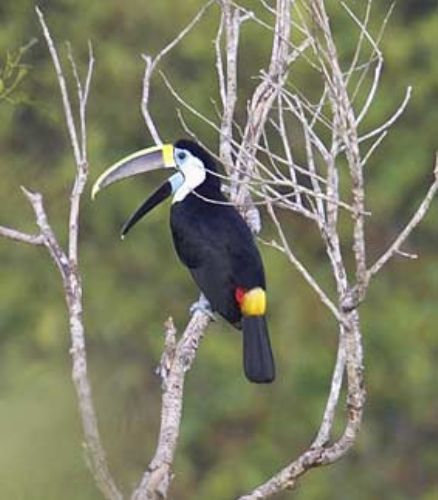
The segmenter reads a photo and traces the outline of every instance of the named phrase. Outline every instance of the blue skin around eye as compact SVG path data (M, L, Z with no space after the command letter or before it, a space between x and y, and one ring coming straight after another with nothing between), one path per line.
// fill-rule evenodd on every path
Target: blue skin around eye
M178 188L182 185L184 181L184 177L182 173L178 172L177 172L168 179L168 181L171 185L172 190L172 194L174 194Z

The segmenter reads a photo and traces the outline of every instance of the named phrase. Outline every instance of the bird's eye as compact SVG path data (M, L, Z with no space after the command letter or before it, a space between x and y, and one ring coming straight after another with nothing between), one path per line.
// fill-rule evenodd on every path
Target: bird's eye
M182 161L187 157L185 156L187 156L185 152L181 152L177 153L177 158Z

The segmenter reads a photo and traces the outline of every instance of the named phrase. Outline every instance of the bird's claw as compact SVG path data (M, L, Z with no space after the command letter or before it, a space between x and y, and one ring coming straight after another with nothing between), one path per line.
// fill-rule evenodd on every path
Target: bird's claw
M201 296L198 301L195 302L191 305L189 310L191 315L198 311L202 312L208 316L212 321L216 321L216 317L214 313L208 300L202 295Z

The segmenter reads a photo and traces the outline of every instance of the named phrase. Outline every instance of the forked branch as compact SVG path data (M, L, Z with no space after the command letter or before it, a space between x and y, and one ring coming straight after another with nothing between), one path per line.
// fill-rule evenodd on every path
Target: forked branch
M83 430L87 463L102 494L108 499L121 500L122 496L115 483L109 470L105 452L101 442L87 371L87 364L84 327L82 320L82 288L78 262L78 247L80 202L88 174L88 167L86 141L86 111L94 64L94 59L91 46L89 44L89 54L88 69L84 83L81 82L70 47L67 53L72 67L78 94L79 107L78 111L79 131L76 125L64 74L57 51L41 10L37 7L36 12L52 59L60 89L65 117L76 168L76 173L70 196L69 224L67 252L60 244L51 226L43 204L43 196L39 193L34 193L22 188L23 192L31 204L39 231L38 235L31 235L0 226L0 235L12 239L36 245L44 245L61 275L68 312L71 344L70 352L72 357L72 373Z

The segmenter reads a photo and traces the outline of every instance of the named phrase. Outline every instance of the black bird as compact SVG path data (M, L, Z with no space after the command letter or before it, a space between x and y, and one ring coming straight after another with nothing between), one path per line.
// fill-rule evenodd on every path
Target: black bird
M214 160L209 153L196 143L188 140L179 140L173 145L168 144L141 150L121 160L102 174L93 186L92 197L103 188L121 179L159 168L173 168L178 171L163 184L135 211L122 228L122 237L146 214L169 196L173 195L170 217L170 222L175 249L181 261L186 265L198 286L208 300L213 311L217 312L233 325L243 331L243 358L245 375L251 382L268 383L275 379L275 369L265 315L266 309L266 286L262 261L249 227L235 208L231 206L221 191L221 183Z

